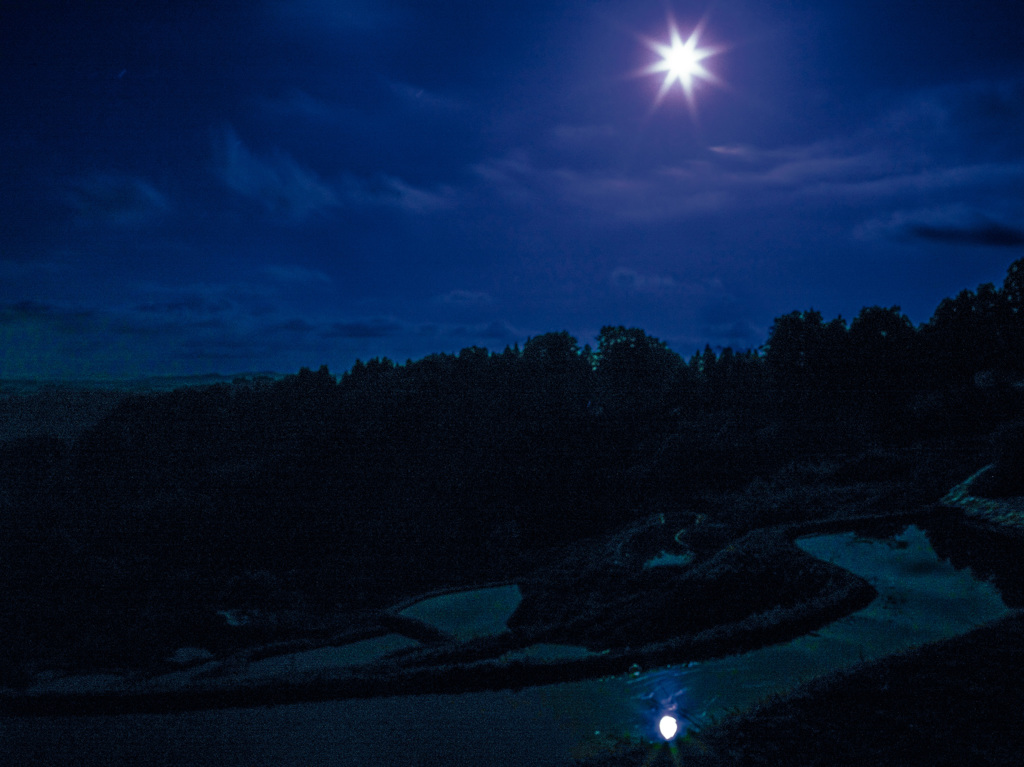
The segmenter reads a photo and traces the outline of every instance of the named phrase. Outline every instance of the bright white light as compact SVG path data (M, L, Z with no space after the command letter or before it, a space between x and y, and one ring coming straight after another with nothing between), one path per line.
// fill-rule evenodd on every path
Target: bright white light
M683 43L674 29L673 31L671 45L660 49L663 59L659 66L664 68L667 73L666 77L671 81L678 80L686 87L692 83L693 76L706 71L700 62L709 52L695 48L697 41L695 35L689 38Z
M678 731L678 724L676 719L669 715L665 715L660 720L658 726L662 737L667 741L674 738Z
M643 70L647 74L664 73L664 78L656 99L656 104L661 102L675 83L679 83L691 108L694 103L693 91L696 79L718 82L717 78L702 63L708 58L720 52L719 48L698 46L703 24L699 24L684 41L674 21L670 16L669 23L669 44L644 38L644 43L654 52L659 55L660 59Z

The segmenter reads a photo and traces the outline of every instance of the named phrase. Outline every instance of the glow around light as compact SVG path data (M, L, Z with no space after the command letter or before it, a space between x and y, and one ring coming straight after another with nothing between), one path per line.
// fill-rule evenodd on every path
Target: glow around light
M664 740L668 741L673 739L676 735L678 731L678 722L672 715L663 715L658 724L659 731Z
M692 111L694 107L694 88L696 80L719 82L716 76L705 67L704 61L721 51L716 47L700 47L699 43L703 28L703 22L697 25L684 41L674 20L669 17L669 44L649 39L643 38L643 43L661 58L641 71L645 74L665 74L654 104L660 104L676 82L678 82Z

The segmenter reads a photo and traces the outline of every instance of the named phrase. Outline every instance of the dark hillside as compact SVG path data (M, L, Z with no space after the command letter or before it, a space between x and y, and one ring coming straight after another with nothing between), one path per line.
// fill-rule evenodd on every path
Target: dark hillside
M708 520L696 534L713 551L721 538L766 525L825 517L837 502L866 513L936 501L951 484L950 469L974 471L993 457L986 441L993 430L1024 415L1024 318L1015 262L1003 287L983 286L942 302L931 321L915 329L898 308L866 307L850 324L810 310L779 316L762 351L704 350L685 360L639 328L604 327L593 350L565 332L547 333L496 354L475 347L398 364L383 358L358 363L338 379L325 367L276 380L265 378L124 397L73 439L31 436L1 444L3 556L13 567L2 600L4 641L16 666L31 657L82 644L78 657L96 651L89 629L126 615L123 635L108 638L108 654L162 652L185 640L175 621L153 604L172 603L202 635L212 613L239 598L230 584L247 577L260 595L310 610L375 607L437 587L510 579L528 572L560 546L622 529L653 514L693 510ZM997 446L1003 492L1016 491L1017 431L1006 431ZM63 632L69 608L82 631Z

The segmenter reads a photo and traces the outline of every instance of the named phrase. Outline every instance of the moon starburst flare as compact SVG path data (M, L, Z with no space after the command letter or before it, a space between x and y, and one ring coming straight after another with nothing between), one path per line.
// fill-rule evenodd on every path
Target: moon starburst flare
M694 89L696 79L720 83L716 76L705 67L704 61L722 50L717 47L701 47L699 43L703 28L703 22L695 27L685 40L674 20L669 18L669 43L665 43L647 38L643 39L644 44L661 58L642 70L642 74L657 74L664 73L664 78L655 100L655 106L661 103L674 84L678 82L685 96L690 109L694 110Z

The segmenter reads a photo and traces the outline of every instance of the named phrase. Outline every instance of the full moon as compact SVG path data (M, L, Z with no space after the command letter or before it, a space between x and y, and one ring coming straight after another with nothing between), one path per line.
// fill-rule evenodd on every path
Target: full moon
M661 58L643 70L644 74L657 74L664 73L664 78L655 103L660 103L675 83L679 83L692 110L694 105L693 95L695 80L717 81L716 77L702 63L709 57L718 53L719 49L712 47L700 47L699 42L703 24L696 26L684 41L674 21L670 17L669 22L669 43L646 39L644 43Z

